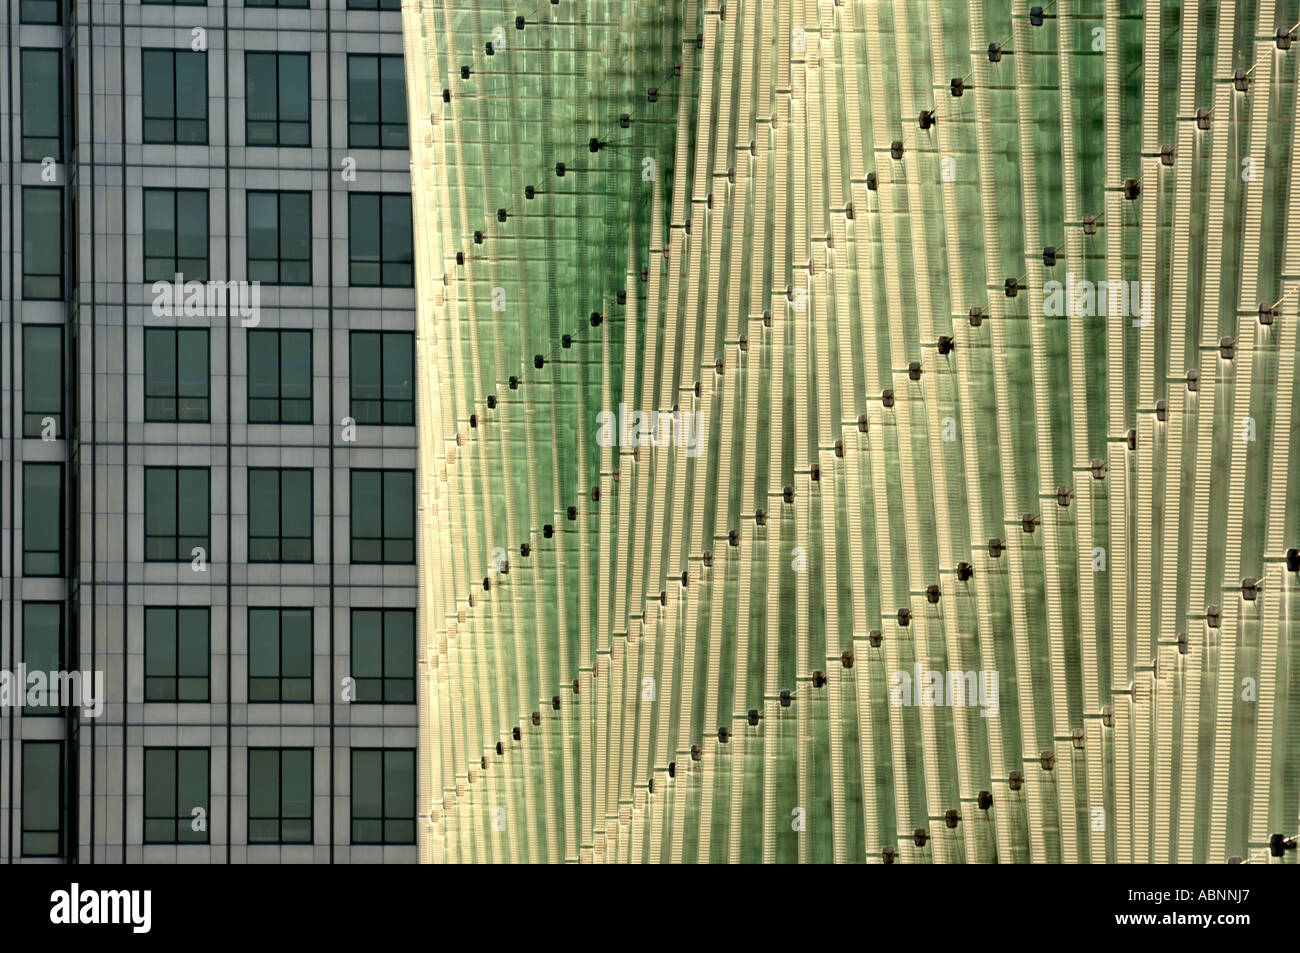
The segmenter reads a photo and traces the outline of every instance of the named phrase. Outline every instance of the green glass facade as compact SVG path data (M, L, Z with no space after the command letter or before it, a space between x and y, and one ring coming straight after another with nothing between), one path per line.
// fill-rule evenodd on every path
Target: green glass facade
M503 0L413 0L405 5L417 299L418 552L419 846L424 861L763 862L1214 862L1270 859L1273 834L1294 835L1300 806L1300 659L1296 613L1300 496L1293 459L1300 203L1295 0L1247 2L816 0L508 3Z

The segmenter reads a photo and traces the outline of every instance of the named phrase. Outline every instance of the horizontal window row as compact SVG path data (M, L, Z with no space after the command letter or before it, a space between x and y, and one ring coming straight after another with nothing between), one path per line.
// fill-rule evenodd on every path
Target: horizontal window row
M210 504L209 469L196 467L145 467L145 561L186 562L210 553ZM415 564L414 495L414 470L350 470L351 536L350 561L355 564ZM309 563L313 561L312 471L303 469L249 469L248 474L248 513L249 539L248 562Z
M47 24L56 25L61 23L61 0L20 0L20 22L24 24ZM400 11L400 0L348 0L346 7L350 10L375 11ZM309 9L312 0L244 0L243 7L251 8ZM143 5L199 6L207 6L207 0L142 0Z
M313 839L313 750L309 748L249 748L248 753L248 844L310 844ZM196 822L210 813L210 748L144 748L144 843L149 844L208 844L208 825ZM407 845L415 843L415 750L399 748L351 748L351 843L355 845Z
M313 282L311 191L250 191L246 193L247 280L280 285L309 285ZM173 282L178 274L186 281L206 281L210 278L209 199L206 189L144 189L143 206L143 280ZM349 284L354 287L412 287L415 280L410 196L404 193L351 193L348 197ZM58 300L64 297L63 189L56 186L24 186L23 195L23 258L22 297L29 300Z
M144 702L203 703L211 701L211 620L208 606L152 606L144 608ZM313 702L313 610L309 607L248 607L247 612L247 702L279 705ZM351 609L347 702L361 704L415 704L415 613L413 609L355 608ZM22 605L22 660L28 672L64 672L66 657L62 603L25 601ZM63 708L54 697L24 697L24 716L60 715Z
M143 784L142 815L144 844L160 845L208 844L211 807L211 748L194 747L144 747L143 752ZM314 823L314 749L293 747L252 747L247 749L247 844L312 844ZM351 845L410 845L415 843L416 751L408 748L354 748L350 750ZM26 741L22 743L21 853L25 857L59 857L64 851L65 779L65 744L61 741Z
M248 753L248 844L312 843L313 836L313 750L309 748L249 748ZM209 814L210 748L144 748L144 843L149 844L208 844L207 823L195 823ZM353 748L351 753L351 844L358 845L377 844L406 845L415 843L415 750L395 748Z
M206 329L149 328L144 329L144 421L170 423L205 423L211 421L210 332ZM247 423L288 425L312 423L314 390L311 330L248 330L247 335ZM414 425L414 334L407 331L354 331L349 334L350 365L349 414L360 425L407 426ZM64 435L64 373L63 328L59 325L30 324L23 327L23 436L55 439Z
M144 559L151 562L188 562L210 558L210 469L199 467L146 467L144 471ZM414 470L354 469L350 471L350 561L355 564L415 564ZM249 468L248 473L248 563L309 563L313 561L312 470ZM62 463L29 462L22 465L23 511L22 572L24 576L64 576L64 475Z
M209 97L206 52L181 49L145 49L141 51L142 111L142 140L149 144L207 144L209 139ZM311 66L309 53L248 51L244 55L245 142L248 146L305 147L311 146ZM403 55L366 53L347 56L347 144L349 148L403 149L409 148ZM63 160L64 91L61 49L25 48L20 55L22 102L21 153L24 161Z
M279 424L311 424L313 387L312 332L307 330L250 330L247 334L247 419L249 423ZM205 329L146 328L145 332L145 421L150 422L209 422L209 332ZM350 415L361 425L409 426L414 424L414 335L410 332L384 331L355 331L350 333Z

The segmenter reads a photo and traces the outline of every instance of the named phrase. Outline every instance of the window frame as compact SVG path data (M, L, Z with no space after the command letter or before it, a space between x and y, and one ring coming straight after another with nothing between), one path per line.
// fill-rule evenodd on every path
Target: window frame
M27 577L42 577L47 578L64 576L65 561L66 528L64 514L66 495L64 464L58 461L34 461L23 461L22 543L23 575ZM57 550L36 549L29 546L29 541L34 534L29 529L37 523L29 509L34 494L29 481L29 474L38 468L43 470L52 469L58 474L56 533L58 544ZM54 552L57 557L57 565L54 571L40 571L29 566L29 557L47 556Z
M416 844L416 807L417 784L416 773L417 765L415 748L399 748L353 747L351 751L349 801L349 843L355 846L371 845L376 846L403 846ZM389 790L387 761L390 755L410 756L411 780L409 795L412 811L410 819L388 815ZM365 755L379 754L379 771L369 770L370 779L377 779L380 809L379 817L357 816L358 768L358 754ZM372 822L379 821L380 836L378 840L358 836L358 823ZM388 827L390 823L410 824L410 839L388 837Z
M63 187L58 185L22 185L22 300L64 300L66 263L63 221ZM52 236L42 233L40 225L54 222L53 245L58 264L57 272L35 272L28 269L33 259L42 261L48 257L48 250L33 254L35 249L44 249ZM35 281L57 281L57 294L36 294L29 290ZM37 195L43 196L42 202L47 201L46 196L53 196L56 206L53 211L39 207L33 200Z
M350 287L363 288L414 288L414 275L413 211L410 194L394 192L358 192L348 192L348 283ZM406 223L412 227L411 237L407 240L409 259L391 261L385 256L386 206L393 201L400 202L405 200ZM356 258L357 248L362 245L355 230L363 216L357 214L358 203L375 199L378 207L376 226L378 256L376 262ZM378 281L361 281L356 277L357 268L378 265ZM410 273L409 280L389 281L386 273L388 268L408 268Z
M142 191L142 278L147 284L159 281L174 282L178 274L182 276L181 281L189 280L208 281L211 276L210 194L207 189L158 187L144 187ZM181 262L195 260L193 256L181 255L181 212L180 207L182 198L193 200L198 197L203 217L203 241L202 270L197 273L186 272L181 266ZM166 261L169 255L151 255L149 246L150 230L150 206L151 198L156 201L163 197L170 197L171 206L170 213L171 266L165 274L152 270L150 266L151 261Z
M21 0L20 4L19 19L19 24L62 26L62 3L58 0ZM51 20L37 19L27 19L26 12L30 7L53 7L55 17Z
M174 563L191 561L194 557L189 553L182 555L181 539L202 540L201 544L206 558L211 559L211 471L209 467L176 466L167 465L155 466L145 465L144 470L144 526L144 562ZM201 536L180 533L182 509L181 505L180 480L181 474L186 472L203 473L206 486L206 506L207 514L205 535ZM169 472L172 476L172 515L174 530L172 534L149 534L149 486L151 475ZM171 558L151 557L149 547L150 538L161 540L172 539L174 554Z
M314 268L313 255L312 208L313 193L309 190L279 190L249 189L245 191L246 235L246 270L249 279L271 284L292 287L311 287ZM253 230L250 224L252 220L252 207L255 197L274 196L276 203L276 224L275 237L276 255L274 259L261 256L255 258L253 254L254 249ZM286 220L302 219L290 210L286 216L285 196L306 196L306 258L286 258L284 254L286 229ZM306 264L306 279L301 281L284 281L285 262L292 264ZM254 263L264 264L275 262L275 280L253 277Z
M210 330L206 328L165 327L146 326L143 330L144 343L143 406L145 423L195 424L211 423L211 353ZM201 341L204 351L207 374L202 377L205 387L203 396L192 394L181 395L181 343ZM159 353L154 349L166 339L170 340L172 376L170 380L171 393L149 393L154 380L151 358ZM201 417L181 417L182 401L201 401L204 409ZM173 401L174 412L169 416L151 409L151 401Z
M314 472L311 468L293 467L249 467L247 471L248 535L247 562L251 564L310 564L314 562ZM306 537L284 535L285 511L286 500L301 499L301 490L286 492L284 478L286 473L306 476L306 495L308 533ZM269 534L254 535L254 527L267 525L270 521L270 514L254 514L254 478L255 474L274 474L276 478L277 504L274 520L277 532L273 535ZM309 555L303 559L283 559L286 542L306 542ZM278 558L254 557L254 540L261 542L275 540Z
M403 54L368 53L348 53L347 58L347 142L350 149L373 149L388 150L409 149L409 116L406 96ZM353 114L353 84L362 80L354 80L354 65L359 65L363 61L374 61L375 79L375 93L374 112L378 119L373 122L355 120ZM399 122L389 122L385 120L385 92L384 64L398 61L402 74L399 86L402 96ZM374 144L359 142L354 135L354 127L374 127ZM401 134L396 144L386 144L385 126L400 127Z
M41 438L44 427L43 420L47 417L55 417L56 437L62 440L65 414L64 363L66 357L64 349L64 326L60 324L40 323L33 322L22 324L23 414L23 438ZM35 334L53 334L57 340L57 351L56 374L39 373L34 375L30 372L32 363L29 343ZM32 410L28 402L42 388L52 383L57 393L58 410L54 412ZM49 395L41 394L42 399L47 399Z
M349 334L349 415L362 426L415 426L415 380L416 366L415 353L416 345L414 332L381 330L351 330ZM388 386L385 376L387 361L387 350L390 342L398 341L409 342L409 399L385 397ZM358 395L359 376L357 372L360 364L357 354L357 344L371 336L377 337L379 362L378 375L378 399ZM376 423L368 412L363 420L358 407L378 404L379 419ZM398 416L397 420L389 420L390 415ZM399 407L408 413L396 413Z
M141 142L146 145L205 146L210 145L210 131L211 111L207 51L159 47L142 47L140 51L140 73L142 81L141 112ZM203 117L180 116L178 108L179 90L177 80L177 63L180 56L201 57L202 67L199 73L203 81L202 95ZM171 101L171 116L149 116L146 111L149 104L148 90L161 88L170 89ZM166 84L161 77L151 78L146 65L154 54L171 58ZM184 122L195 122L202 122L203 134L200 140L178 139L178 124ZM150 135L150 123L170 123L171 133L170 138L156 138Z
M246 415L248 424L290 426L310 425L313 421L314 407L314 369L313 350L314 338L312 329L279 328L275 329L248 329L245 350L246 360ZM305 397L286 396L284 368L286 364L286 341L295 341L305 338L306 348L306 365L307 393ZM253 356L255 347L273 340L275 349L275 397L265 396L254 396ZM254 419L254 401L261 403L276 403L275 419ZM305 419L286 419L285 404L304 401L307 405Z
M349 499L350 563L357 565L415 565L415 517L414 470L397 468L351 468L350 473ZM411 481L411 537L391 537L394 543L410 543L410 559L385 559L390 539L384 532L387 521L385 498L389 474L408 476ZM357 477L370 474L379 474L379 535L357 537ZM374 560L360 559L356 555L358 538L363 542L378 540L381 559Z
M191 746L145 746L142 755L142 783L141 808L143 821L142 830L142 843L147 846L156 845L202 845L210 843L210 831L207 824L201 833L201 838L181 838L181 825L189 827L194 815L181 815L182 771L182 753L202 752L204 756L205 794L203 803L190 806L203 808L206 818L211 818L211 747ZM171 794L174 810L172 815L150 814L150 796L149 774L150 754L170 753L173 788ZM150 836L150 820L169 823L173 826L172 839L161 839Z
M63 672L66 662L63 603L49 600L22 600L21 607L22 611L21 656L26 671ZM55 634L55 658L52 669L47 667L42 663L32 664L29 661L29 634L28 609L36 607L54 607L57 624ZM26 694L24 685L24 702L22 709L24 717L43 717L58 716L66 709L72 707L67 699L60 698L60 704L56 705L36 707L25 705Z
M248 846L314 844L314 749L310 747L295 746L277 747L249 746L247 750L247 816L246 839ZM255 753L265 753L276 752L276 779L278 811L276 815L254 816L254 769ZM303 816L285 816L285 754L305 754L307 758L307 813ZM274 840L254 839L254 821L265 821L274 820L277 828L277 836ZM307 834L305 838L286 839L284 831L286 821L307 821Z
M251 148L310 148L312 144L311 137L311 113L312 109L311 90L311 54L307 52L267 50L245 50L244 59L245 146ZM255 99L251 92L250 61L255 62L265 57L274 61L274 96L273 105L274 119L253 119L251 105ZM290 59L294 61L301 60L305 62L305 120L285 120L282 115L284 111L282 107L285 79L281 65ZM275 131L273 142L253 141L252 130L255 123L273 126ZM284 133L286 125L305 126L305 142L286 142ZM257 101L264 102L260 94Z
M311 704L314 700L314 611L312 607L283 606L248 606L246 622L247 656L247 704ZM285 683L305 680L302 676L286 675L286 667L285 613L305 613L307 625L306 668L306 698L286 698ZM256 669L258 654L254 650L256 628L253 616L275 614L275 652L277 671L275 675L260 674ZM275 698L254 697L254 680L261 682L276 682Z
M19 81L22 92L20 115L20 149L21 161L39 162L48 157L60 163L64 161L64 113L63 52L61 48L39 47L21 47L20 52ZM29 152L28 139L47 141L49 137L28 136L28 120L33 116L43 116L48 114L48 103L37 103L34 114L29 114L29 85L27 71L27 63L39 56L53 56L55 61L55 79L54 86L56 127L54 151Z
M143 697L145 703L191 704L192 703L211 703L212 660L211 609L207 606L145 606L143 612L144 623L143 682ZM205 671L201 676L182 672L182 643L190 626L182 626L182 613L197 613L202 615ZM150 663L159 633L152 631L151 616L156 618L163 613L171 613L171 674L150 675ZM204 687L202 697L181 697L181 682L201 680ZM151 692L155 682L171 680L171 697L155 695Z
M22 819L20 833L19 853L21 857L62 857L65 849L64 819L66 806L65 799L65 779L66 775L64 742L60 739L23 739L21 754L22 781L20 794ZM30 768L28 760L28 750L51 747L55 748L57 767L57 811L58 825L54 831L44 828L28 827L28 820L32 813L28 808L29 795L28 784ZM56 848L52 851L39 851L29 848L28 835L48 835L52 833L56 835ZM45 798L33 797L38 804L48 799L48 793Z
M416 661L416 611L411 608L392 608L352 607L350 617L350 629L349 656L351 664L351 676L358 692L353 704L396 705L414 705L417 701L415 689ZM378 616L378 654L380 670L378 677L357 674L358 615L373 614ZM410 634L409 652L403 650L403 655L409 658L409 675L388 675L389 652L388 647L390 617L400 614L410 620ZM362 697L363 682L378 682L379 699L367 699ZM409 692L402 692L400 697L390 698L390 682L408 683Z

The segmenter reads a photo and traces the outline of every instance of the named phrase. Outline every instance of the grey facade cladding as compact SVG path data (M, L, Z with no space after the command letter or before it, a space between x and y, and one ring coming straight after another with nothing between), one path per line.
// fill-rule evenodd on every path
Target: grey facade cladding
M0 669L14 671L23 660L25 604L61 604L67 668L104 672L106 702L102 714L29 715L19 706L0 710L0 858L7 862L415 862L414 832L404 844L406 800L400 781L353 796L352 750L417 748L415 704L356 702L352 642L353 610L416 607L414 564L352 562L352 470L414 470L415 426L344 423L353 415L352 331L414 331L414 291L408 287L354 287L350 282L350 193L410 194L406 149L349 147L348 55L402 55L400 12L347 9L346 0L310 0L310 7L64 2L59 24L25 22L21 0L12 0L4 25L2 192L0 495L4 589L0 596ZM310 284L262 283L255 328L230 315L156 313L152 272L173 259L206 270L211 281L249 281L250 242L267 248L262 219L249 223L250 192L307 193ZM263 562L265 545L250 554L250 501L253 470L309 472L310 561ZM294 358L295 373L311 379L308 423L249 422L250 399L266 400L262 370L250 388L249 334L271 330L309 332L309 359ZM22 49L62 50L62 153L51 164L24 157ZM52 440L24 435L24 355L24 327L62 326L65 407ZM254 138L299 141L299 106L246 88L249 53L307 55L309 145L248 145L248 121L256 123ZM36 575L42 564L23 536L48 537L45 510L25 525L24 466L33 463L62 464L62 566L59 575ZM250 648L250 608L310 609L309 657L292 646L268 663L262 629ZM260 679L277 664L310 668L310 703L250 700L250 653ZM192 79L194 62L152 52L202 54L207 133L196 132L193 92L159 100L159 62ZM207 472L210 514L202 560L192 561L195 516L179 472ZM207 608L207 673L188 636L172 634L159 608ZM23 219L27 189L60 187L61 228ZM159 328L207 332L208 388L181 369L160 389L158 370L201 360L203 334L179 344ZM28 262L50 258L49 233L62 235L62 287L46 301L36 296L45 277ZM206 193L207 249L183 231ZM258 749L310 750L310 779L297 778L303 757L249 757ZM200 757L176 752L207 749L206 803L197 805ZM169 246L154 226L170 210L181 217ZM175 518L145 510L174 486ZM268 531L260 517L256 537L302 538L301 530ZM57 778L43 742L61 745ZM48 148L51 138L30 136L29 156ZM201 809L205 830L193 832L189 807ZM181 833L164 844L168 809ZM297 216L279 226L286 235L307 225ZM310 838L304 842L303 801L310 801ZM292 241L276 239L285 262L294 257ZM178 206L168 189L190 195Z

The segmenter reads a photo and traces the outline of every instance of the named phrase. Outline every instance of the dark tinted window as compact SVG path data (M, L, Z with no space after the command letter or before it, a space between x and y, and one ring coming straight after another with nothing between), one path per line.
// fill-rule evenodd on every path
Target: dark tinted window
M351 473L351 561L355 563L379 563L414 564L414 472L407 470L365 470L353 469Z
M411 844L415 842L415 751L408 749L353 749L351 767L351 843L356 844Z
M249 146L305 146L310 144L310 76L309 53L293 53L247 52L245 56L246 78L246 141Z
M21 54L22 110L22 156L24 160L38 162L47 157L62 160L62 92L61 51L48 49L23 49Z
M247 337L248 384L248 419L249 423L306 424L312 420L312 375L311 332L307 330L249 330Z
M400 704L415 703L414 673L415 669L415 612L409 609L353 609L351 620L351 675L355 681L357 702Z
M310 702L312 689L312 610L308 608L259 608L248 609L249 702L278 703Z
M183 144L206 144L208 140L207 120L208 114L206 53L187 50L147 49L141 51L143 91L142 99L143 139L144 143Z
M52 421L52 432L55 437L63 437L62 403L63 399L63 328L57 325L32 325L23 326L23 436L28 437L41 437L47 426L46 420Z
M383 332L357 331L350 334L350 373L351 415L359 424L376 425L412 425L414 420L414 335L409 332Z
M247 195L247 247L249 280L265 282L269 284L306 285L311 283L311 194L307 192L278 192L250 191Z
M209 471L205 468L177 467L146 467L145 473L145 561L179 562L192 560L194 548L202 548L205 555L209 553L210 510Z
M23 741L22 748L21 854L26 857L55 857L62 855L63 845L62 829L63 797L62 743L57 741Z
M22 608L22 657L28 673L37 672L49 673L64 671L62 604L49 602L24 602ZM74 704L79 699L56 699L50 696L48 705L24 705L24 716L58 714L60 707ZM58 683L49 683L50 692L57 692L61 690Z
M147 607L145 611L145 702L202 702L210 700L210 615L207 607Z
M356 286L412 287L414 274L411 205L410 195L393 193L354 193L349 195L349 228L350 284Z
M144 189L144 255L143 278L148 282L159 280L172 282L179 273L183 280L207 281L209 274L209 198L206 190Z
M348 57L348 144L355 148L409 148L403 57L399 55L355 54Z
M57 187L26 186L22 188L23 206L23 298L31 300L56 300L63 298L63 227L62 190Z
M63 466L58 463L24 463L23 471L23 573L29 576L58 576L63 574Z
M208 748L144 748L144 840L146 844L208 843L210 752Z
M209 330L203 329L151 328L145 328L145 420L152 422L205 422L209 420L210 399Z
M249 516L248 559L250 563L263 562L312 562L312 471L308 469L255 469L248 470Z

